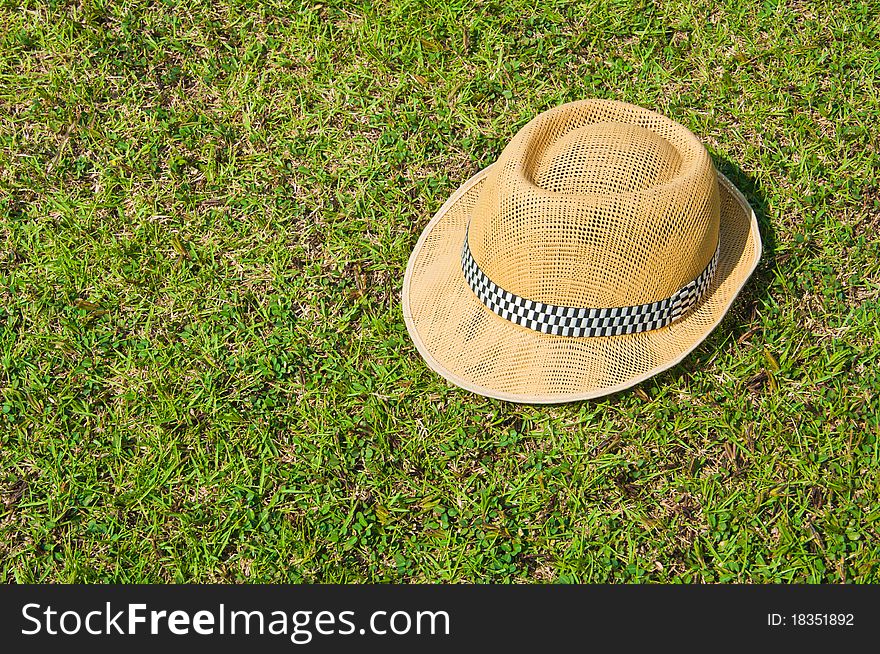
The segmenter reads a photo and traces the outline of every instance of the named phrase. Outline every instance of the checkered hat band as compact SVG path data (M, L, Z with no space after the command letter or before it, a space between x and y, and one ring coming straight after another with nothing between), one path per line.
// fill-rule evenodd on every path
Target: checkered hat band
M462 268L467 283L480 300L492 311L506 320L541 333L561 336L582 337L609 336L637 333L661 328L681 318L691 308L696 305L710 287L716 271L720 248L717 248L709 264L698 277L681 288L668 298L647 304L623 307L605 308L570 307L552 305L523 298L499 287L479 268L471 253L466 235L461 257Z

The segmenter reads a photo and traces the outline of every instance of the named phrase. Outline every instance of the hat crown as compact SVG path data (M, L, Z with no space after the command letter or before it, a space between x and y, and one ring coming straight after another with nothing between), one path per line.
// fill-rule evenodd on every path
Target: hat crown
M515 135L488 174L471 215L468 231L469 248L481 270L500 288L522 297L548 304L581 307L607 307L637 305L665 299L696 278L712 260L718 241L720 208L717 176L707 150L689 130L657 113L618 101L588 100L566 104L539 115Z

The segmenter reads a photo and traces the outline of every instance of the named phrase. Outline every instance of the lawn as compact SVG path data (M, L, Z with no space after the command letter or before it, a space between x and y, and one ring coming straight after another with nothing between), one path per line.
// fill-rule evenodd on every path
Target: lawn
M465 2L296 2L243 0L0 2L0 582L880 582L880 58L880 1ZM690 127L756 208L764 242L763 261L721 326L681 364L635 388L600 400L556 406L517 405L483 398L451 386L424 366L405 330L399 297L407 259L424 225L460 183L495 159L516 130L545 108L587 97L616 98L655 109Z

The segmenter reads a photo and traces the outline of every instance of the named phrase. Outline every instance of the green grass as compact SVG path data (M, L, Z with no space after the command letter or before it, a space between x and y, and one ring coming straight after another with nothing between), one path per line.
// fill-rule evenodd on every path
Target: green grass
M574 2L289 3L236 0L0 3L0 581L113 581L874 582L880 581L880 151L879 2ZM494 159L516 130L541 110L584 97L617 98L659 110L696 131L757 208L765 245L762 264L720 328L680 365L629 391L598 401L551 407L520 406L482 398L450 386L425 367L406 333L398 301L407 257L431 215L463 180Z

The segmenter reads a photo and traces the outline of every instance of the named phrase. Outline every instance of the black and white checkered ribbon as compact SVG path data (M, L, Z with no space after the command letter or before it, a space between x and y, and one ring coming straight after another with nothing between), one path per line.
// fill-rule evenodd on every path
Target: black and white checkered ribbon
M716 251L708 265L698 277L681 288L668 298L651 303L633 306L608 308L591 308L558 306L525 299L499 287L479 268L471 253L466 235L461 257L462 268L467 283L480 300L493 312L511 322L545 334L576 337L610 336L637 333L661 328L677 320L699 301L711 285L717 266L720 247Z

